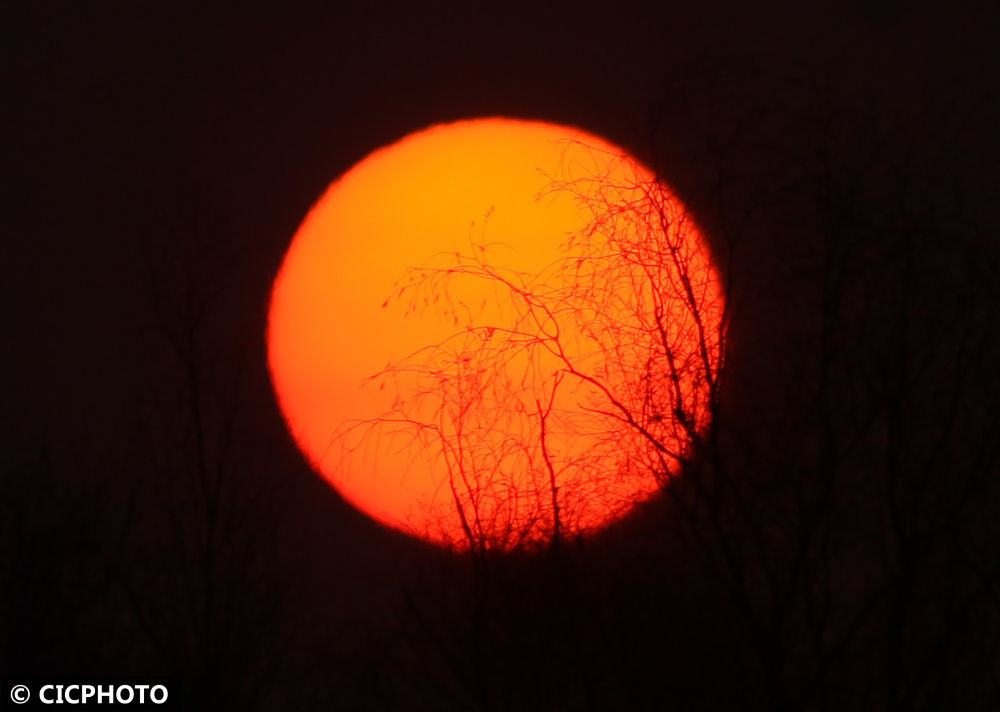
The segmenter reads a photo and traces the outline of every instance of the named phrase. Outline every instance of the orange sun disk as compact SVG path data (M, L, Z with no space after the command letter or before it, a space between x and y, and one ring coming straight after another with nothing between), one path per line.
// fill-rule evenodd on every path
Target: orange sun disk
M626 463L636 436L609 422L601 391L573 374L567 365L602 378L612 391L630 392L626 366L643 360L626 355L607 367L608 348L595 348L587 314L601 293L594 274L567 270L569 260L580 257L582 235L590 250L603 249L588 186L649 186L653 176L622 150L589 133L554 124L494 118L433 126L372 153L331 185L298 228L273 286L267 337L269 366L278 401L292 436L313 467L349 502L383 524L445 546L511 548L589 532L617 518L658 489L663 477ZM588 279L590 306L577 309L567 302L575 279ZM696 229L689 222L685 233L699 261L707 254ZM713 278L701 287L706 303L718 303L719 293ZM705 395L701 386L687 384L695 401Z

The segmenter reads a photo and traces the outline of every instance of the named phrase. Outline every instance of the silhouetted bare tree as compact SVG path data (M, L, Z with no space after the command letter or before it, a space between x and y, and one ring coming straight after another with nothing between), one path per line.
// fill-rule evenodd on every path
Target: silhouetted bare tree
M384 377L402 370L418 375L417 397L434 401L432 436L424 444L447 453L470 451L473 464L445 457L468 546L475 554L467 646L479 672L452 665L484 709L496 706L485 692L504 685L482 636L505 641L488 616L515 615L500 564L487 551L562 540L575 486L603 488L610 477L652 476L663 488L664 527L705 574L725 620L737 621L738 640L720 639L745 651L744 707L773 710L989 708L997 703L1000 558L997 395L998 264L990 222L962 202L967 189L951 179L947 151L926 150L947 133L943 116L890 124L805 75L777 81L726 66L724 73L698 73L708 88L674 90L669 126L689 154L658 154L667 166L701 163L689 201L711 237L725 301L706 298L714 278L677 239L687 224L660 183L623 187L596 175L591 182L554 182L553 189L570 191L591 211L592 227L568 243L566 257L547 275L526 275L495 268L486 249L475 249L441 270L416 270L406 288L446 297L453 279L484 279L515 306L511 323L461 324L454 337L389 368ZM590 437L616 455L555 467L545 445L552 426ZM565 627L547 621L551 634L578 640L592 624L579 588L553 586L563 611L583 606ZM578 399L595 418L585 429L556 421L552 401L573 381L589 387ZM491 479L509 450L533 473L527 492ZM530 517L509 517L495 530L496 501L529 503ZM428 425L403 399L393 415L424 432ZM690 111L699 123L684 135L683 111ZM649 586L673 585L650 573ZM600 707L600 692L582 698ZM562 583L572 579L562 558ZM726 116L707 122L720 105Z
M365 425L407 431L423 448L435 451L453 496L445 512L431 513L431 523L457 515L462 527L458 546L481 551L555 544L625 512L677 472L681 462L703 448L708 424L718 407L723 367L725 307L721 284L691 219L669 187L634 168L581 178L553 177L551 192L568 194L592 217L587 227L569 238L559 259L535 275L500 266L487 243L472 245L468 254L455 253L454 263L438 268L414 268L390 301L409 299L409 311L421 304L447 304L455 316L456 330L448 340L430 345L374 376L397 390L393 410ZM506 320L483 320L452 296L453 287L470 282L486 283ZM631 159L621 155L613 161L631 166Z
M949 167L956 158L936 148L949 133L944 113L888 125L805 76L757 94L746 90L751 78L737 71L713 97L732 114L703 145L717 172L700 204L736 255L726 276L733 299L728 378L715 438L668 491L678 532L690 537L744 617L748 642L756 653L769 709L857 708L942 709L956 704L987 709L997 692L986 683L996 671L978 662L995 656L962 621L971 615L995 632L999 619L986 601L996 584L994 512L997 504L998 422L986 406L996 391L993 286L997 264L990 224L971 212Z
M141 390L135 438L141 477L136 477L134 496L142 513L122 535L117 578L166 669L186 687L191 699L205 706L255 698L281 658L282 636L286 634L288 593L278 569L272 569L279 525L280 478L264 470L253 429L259 426L254 396L265 391L252 381L254 370L246 364L253 357L259 337L256 331L264 305L255 313L239 302L248 292L234 283L245 245L233 238L222 221L211 220L196 193L156 215L143 242L141 285L146 297L137 306L148 379Z

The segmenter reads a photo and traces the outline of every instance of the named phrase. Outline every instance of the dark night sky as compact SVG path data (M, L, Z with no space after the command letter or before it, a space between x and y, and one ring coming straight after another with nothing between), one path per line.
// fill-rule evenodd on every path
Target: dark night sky
M4 391L0 404L0 466L17 469L42 458L78 478L130 461L135 434L163 391L163 347L150 337L148 258L174 217L195 214L218 239L223 255L201 265L224 294L208 347L243 353L248 368L241 398L250 415L254 453L264 450L274 472L291 471L298 493L283 501L285 520L299 518L285 541L339 541L339 550L308 553L337 563L301 581L315 601L334 580L329 602L347 619L375 585L395 596L394 563L410 551L351 513L307 474L285 434L266 376L264 334L269 284L299 220L330 182L375 148L432 123L488 115L546 119L581 126L648 158L656 109L679 103L671 87L695 87L717 67L764 67L754 98L764 109L781 103L782 74L800 72L834 88L835 104L862 108L883 126L906 126L922 143L911 147L928 174L939 164L963 184L970 211L988 214L998 180L997 12L990 3L969 3L969 9L881 0L825 4L774 1L752 10L721 2L659 3L523 3L365 2L248 8L242 4L23 2L4 6L0 42L5 150L2 324ZM696 164L681 162L663 172L696 207L706 179ZM684 142L699 122L697 111L685 119L667 119L662 139Z

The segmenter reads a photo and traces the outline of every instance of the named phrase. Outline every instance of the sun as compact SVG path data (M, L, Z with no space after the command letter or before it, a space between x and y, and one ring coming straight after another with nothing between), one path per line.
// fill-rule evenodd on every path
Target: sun
M272 289L267 339L269 366L277 399L291 435L311 464L347 501L382 524L446 547L511 550L589 533L618 518L664 485L708 422L714 377L721 360L722 292L701 234L677 197L624 150L580 129L540 122L490 118L432 126L375 151L334 182L307 215L292 240Z

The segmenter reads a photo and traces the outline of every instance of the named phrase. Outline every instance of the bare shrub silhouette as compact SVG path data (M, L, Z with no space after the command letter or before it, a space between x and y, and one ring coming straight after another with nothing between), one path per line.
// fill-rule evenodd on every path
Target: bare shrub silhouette
M968 624L975 617L984 629L997 631L997 609L986 601L997 582L996 549L997 418L985 407L996 391L994 330L997 257L991 238L995 225L972 211L952 163L958 153L949 116L937 110L897 123L845 103L832 87L809 73L780 80L729 66L724 73L697 73L701 87L671 91L674 130L687 110L702 141L683 144L706 173L696 204L714 218L713 232L740 249L739 266L727 272L731 321L725 401L707 449L668 491L671 507L666 526L684 539L740 613L766 709L925 709L993 707L996 697L993 646Z
M994 217L977 213L953 168L955 132L942 111L899 123L848 103L815 77L778 78L727 67L732 76L691 72L696 89L670 91L668 145L684 147L661 157L672 166L698 164L700 171L684 193L724 250L725 297L717 331L698 332L696 317L712 305L680 300L704 351L677 369L706 379L704 391L674 387L667 339L658 341L656 302L639 302L640 287L656 284L669 296L685 272L670 260L669 230L678 220L640 221L644 241L630 240L620 221L658 216L625 199L589 200L596 244L579 235L564 263L579 286L556 293L490 271L488 259L464 258L451 267L495 283L527 304L529 348L551 344L562 387L589 375L597 381L588 405L633 471L651 473L665 494L635 525L640 535L615 551L622 561L649 551L630 587L592 574L603 540L562 547L563 556L535 560L553 576L530 573L514 583L502 576L515 567L502 557L480 557L471 563L467 629L459 636L449 608L426 628L453 644L444 660L483 710L494 708L490 693L519 684L527 695L534 666L549 666L545 653L514 667L503 654L527 638L552 647L566 664L558 706L612 708L642 683L671 705L689 675L664 664L693 640L708 640L698 663L712 674L682 709L895 710L994 709L997 705L1000 558L997 393L997 258ZM547 324L589 324L601 337L593 361L560 360L558 347L572 338ZM619 667L607 662L597 686L590 656L574 642L591 635L628 654ZM636 617L667 632L660 637L619 624L646 589L653 600ZM414 274L414 285L435 294L456 278L448 269ZM531 624L516 602L527 596L550 604L553 618ZM449 374L443 360L423 371L431 399ZM602 628L598 621L616 592L625 600L614 625ZM495 364L497 351L475 352L475 328L456 334L485 364ZM682 589L691 610L673 610L664 601ZM436 604L429 596L418 620L430 620ZM641 375L649 359L649 377L615 380L611 374ZM701 628L683 627L696 612L705 616ZM704 703L716 686L723 691L716 707ZM646 665L653 670L647 682L632 672ZM703 407L711 417L703 430L697 418ZM732 670L718 664L721 654L730 655ZM531 436L540 451L541 421ZM571 258L586 257L578 274Z
M537 548L592 529L624 513L669 480L687 457L700 449L720 397L724 357L725 305L722 286L693 220L670 189L624 156L613 159L629 166L627 182L608 171L582 178L553 177L549 194L569 194L587 217L586 228L566 238L560 258L536 274L503 267L502 245L485 241L473 242L468 253L455 253L446 266L414 267L384 306L402 302L407 314L444 302L456 328L449 338L423 348L373 376L380 388L392 387L396 395L392 409L379 418L361 424L433 454L452 496L447 506L428 513L427 526L462 550ZM463 301L462 290L468 283L485 283L502 316L483 318L487 299L476 306ZM457 513L461 531L448 525Z

